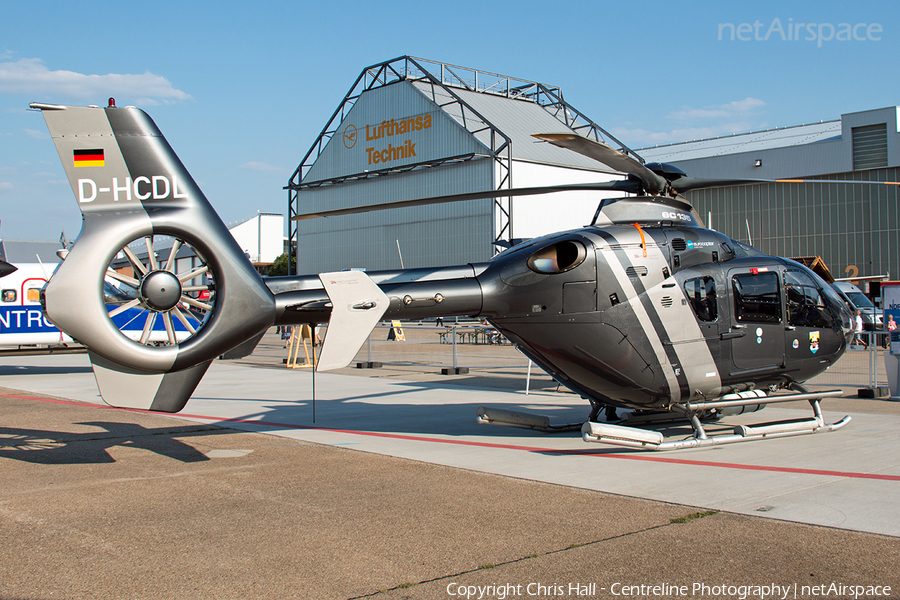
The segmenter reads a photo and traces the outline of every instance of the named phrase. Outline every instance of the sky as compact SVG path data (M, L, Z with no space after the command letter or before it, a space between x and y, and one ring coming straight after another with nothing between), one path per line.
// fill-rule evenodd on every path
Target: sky
M0 1L0 240L38 240L75 239L81 227L81 216L40 112L28 110L29 102L103 106L112 95L119 106L136 105L149 113L227 225L267 212L287 214L286 183L364 67L407 55L560 87L567 102L632 148L837 119L843 114L900 104L900 13L891 2L877 1L637 2L504 0L448 3L396 0L390 3L350 0L332 3L304 1L170 1L106 3Z

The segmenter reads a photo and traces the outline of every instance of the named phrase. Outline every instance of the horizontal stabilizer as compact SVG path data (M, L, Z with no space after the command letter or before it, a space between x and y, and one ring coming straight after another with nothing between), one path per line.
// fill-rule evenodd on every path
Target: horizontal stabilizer
M316 370L321 371L343 368L351 362L386 311L390 303L389 299L373 281L361 270L319 274L332 305L332 312L322 350Z
M106 403L113 407L167 412L178 412L184 407L212 361L207 361L183 370L166 373L156 373L141 371L113 362L94 352L89 352L95 376L101 396Z

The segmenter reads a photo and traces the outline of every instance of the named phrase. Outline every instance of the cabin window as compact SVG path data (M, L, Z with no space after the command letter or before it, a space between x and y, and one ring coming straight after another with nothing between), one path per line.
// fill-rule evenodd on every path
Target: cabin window
M543 274L553 274L568 271L580 265L586 259L586 249L581 243L573 240L564 240L540 249L531 256L527 262L529 268L533 271Z
M16 302L17 298L17 291L13 289L3 289L2 292L2 302L7 303L11 303Z
M715 281L712 277L705 276L686 280L684 284L684 291L695 313L700 321L710 322L717 320L717 301Z
M778 275L774 272L762 272L754 274L737 275L732 278L735 307L735 317L738 322L746 322L775 323L781 322L781 298Z
M785 294L787 304L788 320L789 324L795 326L821 328L830 328L833 323L833 317L829 311L820 291L812 279L805 273L798 271L787 271L784 276Z

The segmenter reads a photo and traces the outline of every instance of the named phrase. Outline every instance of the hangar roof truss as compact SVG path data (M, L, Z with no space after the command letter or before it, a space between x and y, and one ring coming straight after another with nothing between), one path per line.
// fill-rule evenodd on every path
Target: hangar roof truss
M532 103L542 108L565 128L586 137L612 145L642 161L639 157L618 140L565 101L559 87L408 56L402 56L363 69L285 186L289 194L289 218L299 214L299 195L302 190L343 183L347 181L377 177L479 158L489 158L496 162L496 189L512 189L512 138L465 99L476 93ZM367 91L399 83L409 82L484 146L486 154L470 154L389 167L321 179L308 177L313 166L333 137L340 134L341 124L359 99ZM493 203L498 223L496 240L512 238L511 204L509 198L497 198ZM289 219L291 240L297 242L297 221Z

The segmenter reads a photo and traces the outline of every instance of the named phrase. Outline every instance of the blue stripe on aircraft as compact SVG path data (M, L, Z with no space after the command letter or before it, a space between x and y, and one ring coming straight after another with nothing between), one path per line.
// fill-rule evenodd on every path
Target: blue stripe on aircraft
M58 329L46 320L39 306L31 306L16 305L12 306L0 306L0 333L59 333Z
M28 306L16 305L14 306L0 306L0 334L47 333L59 333L58 329L47 320L38 306ZM116 327L123 331L138 332L142 331L149 312L138 308L131 308L111 318ZM163 318L157 318L154 323L153 331L165 332L165 326ZM172 322L176 332L186 332L187 330L178 318L173 318ZM187 311L183 311L194 328L199 328L201 322ZM115 309L115 305L108 305L107 310Z

